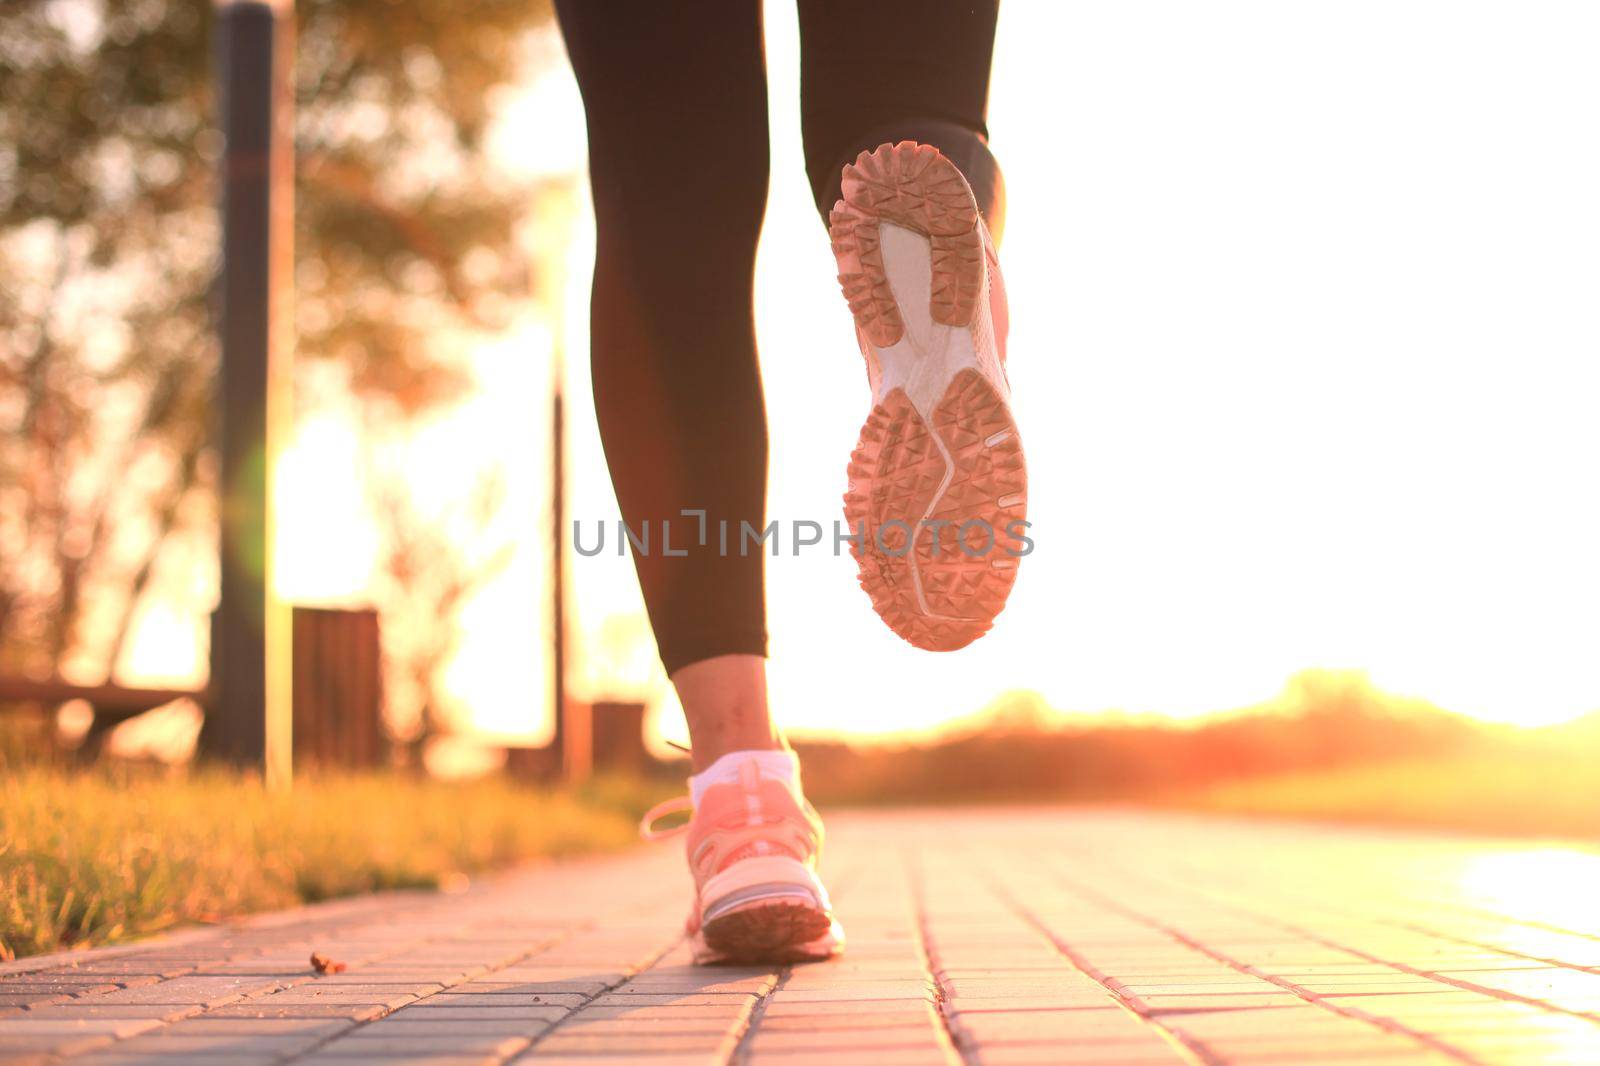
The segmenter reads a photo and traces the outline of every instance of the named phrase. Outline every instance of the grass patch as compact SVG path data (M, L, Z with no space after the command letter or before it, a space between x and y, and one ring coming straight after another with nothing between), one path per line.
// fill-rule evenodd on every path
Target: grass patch
M1174 805L1228 813L1290 816L1380 824L1416 825L1497 834L1574 838L1600 838L1600 779L1593 758L1580 751L1569 755L1514 752L1507 755L1407 760L1235 780L1175 797Z
M451 784L386 773L302 778L288 794L270 794L254 779L216 771L173 777L144 773L70 773L38 766L0 772L0 959L110 943L180 926L374 890L438 886L515 860L618 848L635 840L635 820L657 791L650 786L603 782L576 792L540 791L495 778Z

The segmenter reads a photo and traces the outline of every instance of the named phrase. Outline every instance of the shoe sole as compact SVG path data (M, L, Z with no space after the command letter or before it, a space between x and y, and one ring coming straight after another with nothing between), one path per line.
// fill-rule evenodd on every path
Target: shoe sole
M752 904L729 911L705 924L701 932L706 947L717 960L733 963L779 963L826 957L837 950L829 935L834 923L830 915L808 900L784 899Z
M888 387L864 424L850 464L844 512L852 533L864 534L852 545L861 583L878 614L895 633L919 648L944 652L964 647L988 632L1014 584L1026 513L1026 472L1021 443L1009 406L982 370L974 332L985 292L985 257L976 201L955 165L931 147L904 142L864 153L843 171L843 197L829 218L841 287L860 330L874 349Z
M828 936L834 925L827 893L810 867L784 856L762 856L740 860L708 881L701 889L701 898L706 901L700 915L701 936L709 955L728 961L789 961L829 953Z

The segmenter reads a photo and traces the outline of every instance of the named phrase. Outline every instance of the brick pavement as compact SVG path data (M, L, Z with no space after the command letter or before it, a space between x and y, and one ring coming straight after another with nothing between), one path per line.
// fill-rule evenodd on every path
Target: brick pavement
M0 964L0 1063L80 1059L95 1066L311 1063L333 1066L407 1063L764 1064L1095 1063L1129 1066L1163 1063L1600 1063L1600 855L1552 845L1128 811L984 810L845 814L832 819L826 869L851 941L848 955L833 963L787 968L693 968L680 938L688 885L675 847L646 847L623 856L516 870L450 897L406 892L316 906L120 948ZM348 964L346 973L316 977L306 963L313 950Z

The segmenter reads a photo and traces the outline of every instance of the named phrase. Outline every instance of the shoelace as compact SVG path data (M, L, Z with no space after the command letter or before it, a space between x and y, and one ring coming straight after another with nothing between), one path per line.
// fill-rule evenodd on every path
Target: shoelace
M653 806L642 818L639 827L640 836L647 841L653 841L667 839L688 832L689 822L659 830L654 828L654 823L669 815L677 813L693 812L693 802L691 796L685 795L666 800Z

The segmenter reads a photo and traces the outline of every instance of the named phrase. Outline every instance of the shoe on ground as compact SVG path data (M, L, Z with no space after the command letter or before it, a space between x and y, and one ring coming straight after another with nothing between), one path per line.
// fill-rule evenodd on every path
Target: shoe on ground
M845 937L815 869L824 834L815 810L782 782L761 776L754 760L741 765L738 781L711 785L694 808L687 797L667 801L646 814L641 829L648 840L686 833L686 850L696 889L694 904L686 926L696 964L735 963L787 963L827 958L842 950ZM693 809L688 825L665 831L652 830L653 822L672 812Z

